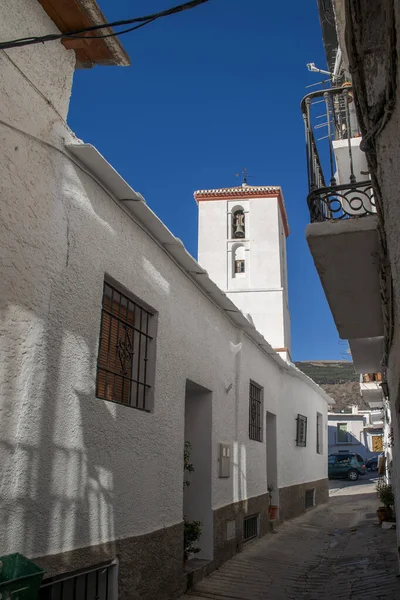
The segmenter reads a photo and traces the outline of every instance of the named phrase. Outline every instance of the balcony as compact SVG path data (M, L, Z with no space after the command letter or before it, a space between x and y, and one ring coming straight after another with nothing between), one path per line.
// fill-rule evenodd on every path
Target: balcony
M382 409L384 401L383 396L381 384L382 384L382 377L381 373L368 373L360 375L360 392L364 399L369 405L371 409ZM371 417L373 416L371 413Z
M309 192L307 199L311 219L311 223L334 220L339 220L376 214L372 183L368 176L368 167L365 155L360 148L361 138L357 123L351 86L317 91L307 95L302 101L301 106L305 127ZM313 129L321 131L322 137L317 139ZM322 165L326 161L328 173L324 172ZM323 114L314 115L316 106L318 111ZM316 120L321 117L327 120L320 122ZM325 184L329 174L329 185Z
M352 88L347 83L344 87L317 91L307 95L302 101L301 106L305 126L307 161L308 189L307 201L311 223L307 226L306 238L340 337L349 340L356 369L360 372L379 371L382 353L383 322L381 304L378 221L372 184L369 176L366 158L360 146L361 138L356 116Z

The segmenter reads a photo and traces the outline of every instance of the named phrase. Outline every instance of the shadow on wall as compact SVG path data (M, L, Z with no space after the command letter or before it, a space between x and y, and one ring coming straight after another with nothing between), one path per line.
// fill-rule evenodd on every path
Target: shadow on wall
M23 206L28 209L37 202L36 213L32 209L30 227L21 226L20 237L9 246L11 269L0 259L5 277L5 286L0 298L2 394L0 409L0 446L2 470L0 489L0 546L2 554L20 552L31 557L45 556L114 539L126 522L126 516L135 504L135 487L126 494L129 469L137 445L129 433L130 408L95 399L95 381L101 309L102 282L99 283L98 304L89 308L96 313L98 328L89 335L84 334L87 326L76 311L76 304L69 299L81 296L84 309L87 282L81 268L82 254L74 253L75 243L81 250L84 231L88 236L87 244L95 244L106 255L108 240L116 234L106 220L107 211L100 215L88 200L80 201L79 196L93 194L93 189L86 189L86 181L78 180L69 163L59 156L50 156L47 149L41 155L43 171L57 174L52 189L42 190L21 186L21 182L11 174L8 196L3 198L12 216ZM38 244L40 228L47 233L47 248ZM137 278L146 277L143 267L138 260L135 266ZM79 228L73 225L79 220Z
M51 305L46 319L28 313L21 307L13 307L16 313L25 315L25 327L37 330L26 349L21 336L14 338L13 360L6 360L8 375L15 390L8 390L2 402L0 434L0 443L3 471L0 493L1 511L1 531L0 536L2 552L20 552L33 556L57 553L96 541L113 539L114 531L113 509L114 491L118 486L117 456L113 453L98 452L115 429L115 419L102 402L94 400L94 389L91 394L85 391L92 386L90 379L94 372L97 349L86 344L79 332L60 330L60 311L56 307L62 284L53 280ZM72 355L74 342L84 349L88 362L77 368ZM2 318L11 312L9 308L2 311ZM86 381L79 381L81 373ZM9 338L6 344L13 345Z
M336 425L328 425L328 449L329 453L345 452L346 451L360 454L365 459L377 455L377 452L373 452L369 450L368 446L367 431L361 430L361 441L352 433L348 431L343 434L339 434ZM338 436L342 435L342 437Z

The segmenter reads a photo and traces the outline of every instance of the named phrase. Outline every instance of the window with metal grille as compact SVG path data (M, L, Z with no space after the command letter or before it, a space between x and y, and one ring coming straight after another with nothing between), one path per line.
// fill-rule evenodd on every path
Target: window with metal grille
M245 260L235 260L235 273L244 273L245 271Z
M315 489L305 490L305 509L313 507L315 504Z
M318 454L322 454L323 452L323 419L322 414L317 412L316 434L317 441L316 446L316 450Z
M97 565L90 569L85 569L47 579L43 582L38 595L38 600L117 600L117 564L110 562Z
M143 410L151 410L151 403L152 379L154 374L155 352L154 353L155 317L153 312L106 280L104 283L99 346L97 366L96 396L103 399L127 405Z
M306 417L302 415L298 414L296 421L297 421L296 444L298 446L305 447L307 442L307 417Z
M263 435L262 426L262 388L251 380L250 384L249 401L249 438L253 440L262 442L262 433Z
M252 539L257 537L259 533L259 515L255 515L244 518L244 529L243 533L244 541L248 541Z

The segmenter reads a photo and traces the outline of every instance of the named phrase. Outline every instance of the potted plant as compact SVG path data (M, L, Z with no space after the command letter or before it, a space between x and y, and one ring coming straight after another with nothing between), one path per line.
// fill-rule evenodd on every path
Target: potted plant
M195 554L200 552L200 548L194 545L200 538L202 531L202 525L200 521L188 521L185 516L184 521L184 567L186 567L187 560L191 554Z
M269 520L272 521L276 520L278 517L278 512L279 508L277 505L273 505L272 502L272 493L275 489L273 485L272 484L268 484L267 489L268 489L269 501L269 507L268 511L269 515Z
M394 495L392 486L388 484L383 481L379 481L376 487L378 496L383 505L377 509L377 515L380 523L387 521L393 518Z

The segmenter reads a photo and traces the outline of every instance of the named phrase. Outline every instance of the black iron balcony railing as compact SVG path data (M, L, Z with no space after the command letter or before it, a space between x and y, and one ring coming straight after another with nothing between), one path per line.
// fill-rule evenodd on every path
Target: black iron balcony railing
M372 184L368 176L368 169L365 158L359 147L360 134L356 118L351 85L342 87L316 91L305 96L300 104L305 126L307 161L309 191L307 201L312 222L344 219L364 216L376 213ZM315 132L321 132L322 137L317 138ZM322 114L316 114L317 110L322 108ZM340 165L338 158L340 152ZM323 164L328 166L323 168Z

